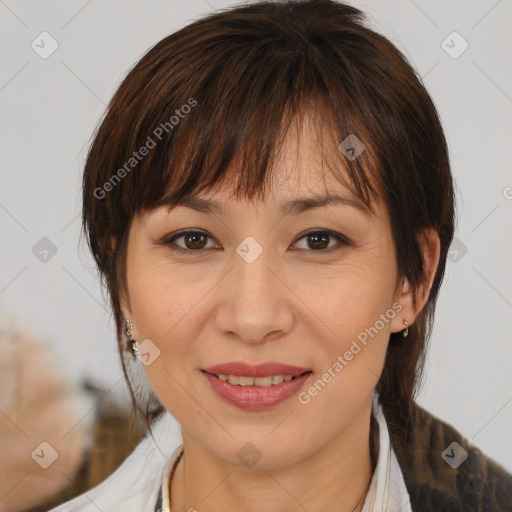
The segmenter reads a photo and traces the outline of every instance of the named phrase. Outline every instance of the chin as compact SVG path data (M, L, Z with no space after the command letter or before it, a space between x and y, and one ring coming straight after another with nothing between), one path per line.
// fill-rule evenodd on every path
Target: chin
M286 436L290 443L286 443L284 439L264 439L268 434L268 430L258 439L253 432L245 437L240 436L221 446L209 446L214 455L229 464L239 468L244 467L258 469L268 469L285 467L297 462L308 455L297 450L297 439L300 439L300 445L305 440L299 435L301 434ZM311 444L306 442L305 446L311 448Z

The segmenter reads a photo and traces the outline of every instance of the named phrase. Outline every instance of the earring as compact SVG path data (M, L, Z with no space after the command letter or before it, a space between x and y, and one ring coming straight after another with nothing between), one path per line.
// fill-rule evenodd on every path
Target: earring
M403 324L407 327L406 328L402 333L402 335L405 339L407 337L409 333L408 330L408 322L405 320L403 320Z
M130 345L132 350L135 355L137 355L138 351L138 343L135 339L134 341L133 338L131 330L133 327L133 323L127 319L126 320L126 334L129 340Z

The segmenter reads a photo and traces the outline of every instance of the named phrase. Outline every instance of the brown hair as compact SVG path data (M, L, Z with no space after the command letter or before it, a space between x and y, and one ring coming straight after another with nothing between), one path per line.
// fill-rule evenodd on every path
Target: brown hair
M229 165L237 161L239 170L233 172L235 197L264 197L279 144L294 119L299 126L306 112L313 114L317 128L330 126L329 137L319 136L319 150L331 152L326 162L342 181L340 169L347 171L350 189L372 209L372 199L383 198L390 215L400 277L406 277L415 290L426 280L419 236L424 228L432 227L440 234L440 260L427 303L410 329L406 341L397 333L391 335L384 369L377 387L389 422L407 425L421 375L438 292L444 274L447 252L453 236L455 214L453 186L445 137L435 106L415 71L396 47L384 37L364 26L364 13L351 6L331 0L310 0L287 2L260 2L215 12L166 37L147 52L130 71L111 100L88 153L83 179L83 228L111 302L124 373L131 391L134 408L147 419L150 406L137 401L127 372L124 325L119 299L126 286L125 260L127 236L133 215L160 206L164 197L177 204L185 198L227 182ZM352 133L365 144L365 150L356 159L346 158L337 146ZM158 402L153 417L164 409Z

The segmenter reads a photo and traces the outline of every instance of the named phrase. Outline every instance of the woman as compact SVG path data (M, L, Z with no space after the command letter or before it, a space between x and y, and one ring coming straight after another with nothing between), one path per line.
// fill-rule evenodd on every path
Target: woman
M213 14L189 25L159 42L136 64L116 92L88 154L83 181L83 227L108 292L115 317L119 349L136 408L152 431L109 480L55 511L79 510L250 511L483 511L512 510L512 476L470 444L454 429L413 402L455 223L453 189L445 137L433 102L405 58L387 39L364 26L362 13L351 6L326 0L286 3L256 3ZM141 368L152 390L134 390ZM182 440L175 441L176 418Z

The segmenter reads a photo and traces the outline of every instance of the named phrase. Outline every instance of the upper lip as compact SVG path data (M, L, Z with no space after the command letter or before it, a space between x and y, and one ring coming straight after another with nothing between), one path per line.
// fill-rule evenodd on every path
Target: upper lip
M256 365L240 362L227 362L204 368L203 370L209 373L219 375L219 374L230 375L255 377L262 377L276 375L289 375L298 376L311 370L308 368L299 367L275 362L268 362Z

